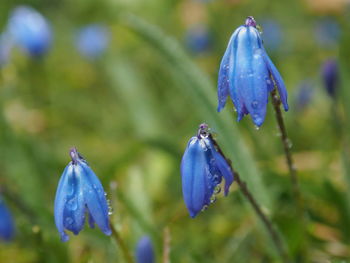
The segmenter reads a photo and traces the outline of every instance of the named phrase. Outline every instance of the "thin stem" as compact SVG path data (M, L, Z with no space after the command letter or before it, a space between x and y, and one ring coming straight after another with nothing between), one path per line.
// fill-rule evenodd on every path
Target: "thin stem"
M272 102L276 115L276 119L278 124L281 135L281 138L285 154L287 164L289 172L293 190L294 195L297 202L300 207L303 207L302 204L300 191L299 184L297 176L297 173L292 156L291 149L291 143L287 135L287 133L283 118L282 112L280 106L281 102L279 97L278 97L276 93L276 89L275 89L271 92Z
M128 248L121 237L116 229L112 223L110 223L112 231L112 235L115 240L119 245L122 252L126 261L126 262L130 263L134 263L134 261Z
M165 227L163 233L163 258L162 263L170 263L170 241L171 237L170 236L170 232L169 227Z
M234 174L235 180L239 186L243 194L252 206L257 215L261 220L266 228L283 262L290 262L288 256L286 252L281 238L278 233L275 229L272 222L270 220L265 214L252 194L249 190L246 183L242 181L238 172L233 169L232 165L231 160L226 157L223 153L221 149L218 145L215 139L209 134L210 137L214 143L215 146L221 155L225 158L231 169Z

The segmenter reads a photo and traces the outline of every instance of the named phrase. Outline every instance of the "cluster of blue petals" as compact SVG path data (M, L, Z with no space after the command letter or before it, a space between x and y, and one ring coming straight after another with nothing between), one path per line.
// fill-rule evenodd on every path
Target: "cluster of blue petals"
M19 46L27 52L32 56L40 56L47 52L51 45L52 39L52 33L51 28L47 20L38 12L34 9L30 7L26 6L20 6L15 8L10 17L8 22L7 31L13 40L14 43Z
M226 51L221 62L218 79L218 109L219 113L224 107L229 94L238 113L238 122L242 119L244 115L250 114L256 126L261 126L264 122L268 100L268 95L276 86L282 103L286 112L288 110L287 93L282 77L264 49L263 43L259 32L256 28L255 20L251 17L248 17L245 24L236 29L230 40Z
M88 214L88 221L91 228L93 229L95 222L104 234L108 235L112 234L109 223L109 208L105 193L100 181L88 164L77 151L74 147L70 152L72 160L65 169L60 180L56 194L54 212L56 226L60 234L62 242L69 241L69 237L64 230L68 230L72 232L76 235L84 228L86 214Z
M143 236L138 242L136 248L136 262L139 263L153 263L155 262L155 258L153 245L151 239L147 236Z
M15 230L14 226L14 222L11 214L9 210L0 196L0 239L5 241L9 241L13 238Z
M229 188L233 181L233 171L222 154L216 149L215 144L208 130L208 126L205 124L201 124L197 135L191 138L184 153L181 164L182 188L184 200L191 217L193 218L201 211L211 204L215 200L215 196L220 190L219 185L224 177L225 180L225 185L224 190L225 196L228 194Z

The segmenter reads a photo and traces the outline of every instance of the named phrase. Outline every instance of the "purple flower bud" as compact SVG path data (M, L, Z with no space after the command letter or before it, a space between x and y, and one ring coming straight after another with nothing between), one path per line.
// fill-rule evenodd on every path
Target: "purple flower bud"
M339 79L338 64L336 60L334 59L330 59L326 61L325 61L322 66L322 76L324 84L324 85L329 96L334 97L336 96L337 91L339 83Z
M82 28L79 32L76 39L76 45L79 52L84 56L91 59L95 59L103 54L107 47L109 43L110 37L110 33L107 27L101 24L91 24Z
M32 56L40 56L47 52L51 45L52 39L52 34L50 26L46 19L39 13L34 9L28 6L19 6L14 9L10 16L8 23L7 29L9 33L13 39L15 44L19 46Z
M152 243L151 239L147 236L143 236L138 242L136 249L136 262L139 263L154 263L155 261L154 249Z
M0 239L4 240L5 241L10 241L14 236L14 222L10 212L6 206L4 202L0 196Z

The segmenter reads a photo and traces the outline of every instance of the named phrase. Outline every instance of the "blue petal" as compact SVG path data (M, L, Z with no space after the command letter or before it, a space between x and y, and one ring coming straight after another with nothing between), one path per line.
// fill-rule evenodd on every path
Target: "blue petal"
M182 187L184 199L186 205L190 213L190 216L193 218L200 212L206 203L207 184L207 180L208 166L207 166L205 153L200 141L197 137L192 137L190 141L182 159L181 165L182 183Z
M236 30L231 37L224 55L221 62L219 71L218 80L218 112L220 112L224 107L225 106L227 97L229 93L230 85L230 78L234 69L233 63L234 61L234 40L238 34L239 30Z
M75 164L72 164L73 169L72 173L67 174L66 197L66 201L63 216L64 220L63 224L66 229L72 231L76 235L83 229L85 221L85 206L83 192L83 186L82 181L85 175L84 171L79 163Z
M234 80L234 85L238 91L238 95L243 101L245 107L250 114L254 122L257 126L261 126L264 121L266 113L266 108L268 97L268 85L269 75L264 58L265 56L265 52L262 45L259 33L254 27L242 27L237 38L237 56L235 60L236 70Z
M277 87L280 97L282 103L285 111L288 111L289 107L288 105L287 98L288 97L286 88L283 80L279 72L265 51L265 58L264 58L269 71L269 72L273 78L274 81Z
M154 253L154 249L151 241L149 237L147 236L143 236L139 241L136 248L136 262L139 263L153 263L155 262L154 259L155 258Z
M3 200L2 201L0 196L0 239L4 240L5 241L10 241L14 236L15 229L14 224L14 222L11 214L9 210L6 206Z
M238 117L238 122L242 119L244 115L248 114L248 112L243 102L243 98L241 96L239 92L240 87L236 85L235 79L237 78L236 73L237 75L237 59L239 55L237 49L238 41L237 39L242 29L246 27L242 26L241 25L234 33L230 41L231 49L229 69L228 76L229 74L229 92L231 96L232 101L237 111Z
M225 159L221 154L214 149L213 148L212 152L216 162L216 164L218 168L225 180L225 184L224 191L225 196L227 196L229 189L234 180L233 172Z
M89 166L84 162L80 162L81 166L84 171L84 178L82 179L84 196L85 203L94 221L98 226L101 230L101 231L107 235L111 235L111 231L109 223L108 207L106 198L104 190L101 183L98 178Z
M65 233L64 228L64 219L63 215L66 201L66 190L68 182L68 174L71 174L73 171L73 167L70 163L65 169L59 181L58 188L57 188L54 206L55 223L58 230L60 234L61 238L62 241L65 242L69 240L69 236Z

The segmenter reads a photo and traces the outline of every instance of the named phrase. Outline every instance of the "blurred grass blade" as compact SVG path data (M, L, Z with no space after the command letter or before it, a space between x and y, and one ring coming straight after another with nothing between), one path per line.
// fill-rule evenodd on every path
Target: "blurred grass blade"
M171 68L177 75L183 79L183 85L177 85L181 94L185 94L191 97L200 115L219 135L218 139L221 143L222 147L234 161L234 165L252 190L262 206L268 209L272 209L272 199L267 189L263 183L261 175L256 165L248 148L242 140L236 125L227 111L219 114L216 111L216 99L217 97L213 83L209 79L188 57L174 38L167 36L157 27L131 14L120 14L120 23L133 31L149 43L167 62L171 64Z

